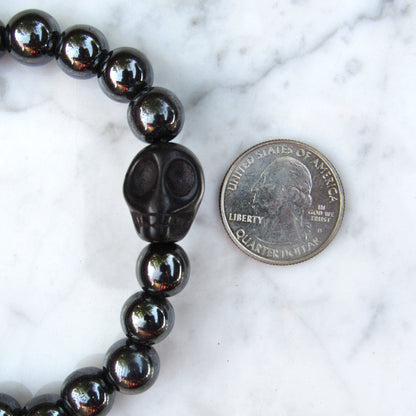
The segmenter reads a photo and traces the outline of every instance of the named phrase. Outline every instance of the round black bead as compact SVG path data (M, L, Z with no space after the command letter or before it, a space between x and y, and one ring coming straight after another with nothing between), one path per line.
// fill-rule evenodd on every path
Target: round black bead
M105 380L104 372L101 369L93 367L87 367L75 371L66 378L63 384L61 395L71 410L78 416L87 416L106 415L110 410L114 402L114 389Z
M157 352L151 347L146 345L140 344L128 339L124 339L117 342L111 346L106 355L104 361L104 368L108 376L120 392L128 394L134 394L143 392L151 387L156 380L159 373L160 363Z
M149 344L158 343L167 337L173 328L175 316L173 307L167 299L144 292L138 292L130 297L124 304L121 315L121 323L123 330L127 336L135 340Z
M4 25L2 21L0 21L0 57L3 56L6 49L6 34Z
M63 405L63 400L58 395L52 394L47 394L38 396L30 400L26 405L24 409L24 416L68 416L68 413L64 410Z
M13 397L3 393L0 393L0 416L16 416L20 414L21 413L21 409L19 404Z
M166 89L158 87L153 87L138 96L135 100L130 103L128 110L128 120L130 127L135 135L142 140L149 143L164 142L168 142L178 135L182 128L184 121L184 110L182 105L178 98L170 91Z
M189 279L190 270L189 259L185 252L179 245L172 243L168 244L154 243L147 246L143 249L138 258L136 266L136 276L143 289L155 293L165 296L171 296L180 292L186 285Z
M9 22L6 30L8 47L11 55L19 61L25 64L32 65L39 65L47 63L53 58L59 36L59 25L52 16L42 11L34 9L30 9L21 12L15 15Z
M100 71L100 67L108 52L108 43L102 32L95 28L85 25L76 25L69 28L62 33L57 55L59 65L67 74L76 78L86 79L94 76Z
M138 95L144 88L151 85L153 81L153 71L150 63L146 57L139 51L133 48L120 48L113 51L103 67L99 82L101 87L107 96L117 101L124 102L128 102Z

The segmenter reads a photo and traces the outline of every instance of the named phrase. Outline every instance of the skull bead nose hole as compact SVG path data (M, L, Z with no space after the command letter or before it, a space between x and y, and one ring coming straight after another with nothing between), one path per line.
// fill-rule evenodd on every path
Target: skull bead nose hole
M179 197L184 197L188 195L193 189L196 182L196 174L194 169L191 164L184 160L180 159L176 159L170 163L167 169L166 174L166 184L168 189L174 196Z
M131 187L134 195L139 198L154 190L158 179L158 168L156 163L154 160L146 158L139 161L135 167L134 172L132 176L132 180Z

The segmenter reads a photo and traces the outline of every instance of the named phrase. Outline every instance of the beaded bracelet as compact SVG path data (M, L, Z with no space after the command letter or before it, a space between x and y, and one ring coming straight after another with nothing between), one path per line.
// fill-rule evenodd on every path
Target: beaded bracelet
M0 394L0 416L90 416L107 414L113 404L115 391L132 394L145 391L153 384L159 374L159 357L152 344L162 341L171 331L174 323L174 310L167 298L183 289L189 279L189 261L185 252L176 242L183 238L189 230L202 199L204 184L203 172L199 162L193 153L182 145L169 143L181 130L184 120L182 104L173 93L161 87L151 87L153 80L152 67L145 56L134 48L121 48L110 51L104 35L97 29L84 25L73 26L61 33L57 22L45 12L31 9L16 14L5 27L0 21L0 55L7 51L20 62L30 65L41 65L55 58L62 69L71 76L82 79L97 76L104 93L116 101L129 102L128 121L134 134L149 145L136 155L127 171L123 190L138 236L151 243L139 254L136 267L137 278L143 290L131 296L122 307L121 322L126 338L114 343L105 355L103 368L87 367L75 371L65 379L60 394L47 394L33 398L22 408L14 398L6 394Z

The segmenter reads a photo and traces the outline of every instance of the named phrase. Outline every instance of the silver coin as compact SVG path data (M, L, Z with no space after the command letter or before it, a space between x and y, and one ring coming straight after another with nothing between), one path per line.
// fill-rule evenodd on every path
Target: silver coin
M303 143L289 140L272 140L252 147L238 157L229 169L223 181L220 196L220 210L223 223L227 232L235 244L247 254L266 263L282 265L295 264L306 260L321 252L333 239L341 224L344 211L344 194L340 177L329 160L318 151Z

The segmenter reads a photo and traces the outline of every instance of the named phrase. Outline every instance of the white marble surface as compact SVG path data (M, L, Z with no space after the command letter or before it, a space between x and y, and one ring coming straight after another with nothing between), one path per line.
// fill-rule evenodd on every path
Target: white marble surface
M176 313L175 331L157 347L161 360L161 372L155 387L138 397L118 395L111 415L150 415L415 416L416 328L414 231L416 130L416 4L410 0L317 0L233 0L197 1L186 0L120 1L99 0L62 2L17 0L2 3L0 15L4 23L20 10L35 7L50 12L63 27L86 22L103 30L112 47L132 46L144 51L154 66L155 84L172 89L186 107L186 124L177 142L192 148L205 168L206 194L194 227L181 244L192 259L192 277L186 290L172 299ZM129 162L144 145L131 135L125 118L126 106L106 99L95 80L81 81L67 77L53 62L41 68L24 67L5 55L0 61L0 205L0 268L2 283L0 311L0 390L15 395L22 403L40 392L57 392L64 377L79 366L99 365L107 348L122 336L118 314L125 299L139 289L134 274L135 259L145 244L136 237L120 188ZM262 264L241 253L225 235L218 212L218 188L229 164L245 149L269 138L290 138L304 141L321 150L337 166L344 183L347 205L343 226L332 244L320 255L298 266L279 267Z

